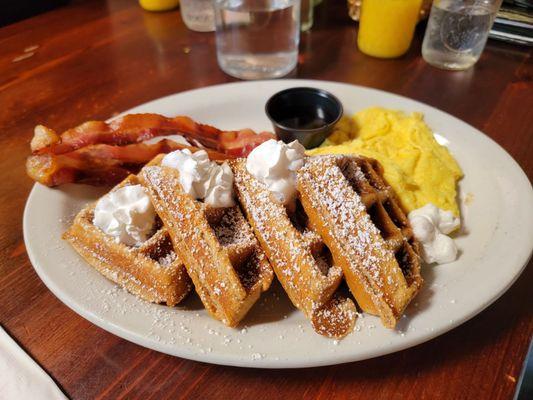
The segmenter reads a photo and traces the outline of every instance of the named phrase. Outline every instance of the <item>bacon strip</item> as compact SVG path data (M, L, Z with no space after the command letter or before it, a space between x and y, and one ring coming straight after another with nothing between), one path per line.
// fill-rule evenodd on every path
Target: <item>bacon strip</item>
M88 121L59 135L53 130L41 125L36 126L31 144L32 155L28 157L26 164L27 173L33 179L48 186L57 186L65 183L80 182L96 185L117 183L130 173L134 173L158 154L186 148L196 152L203 146L208 153L211 159L218 160L247 156L252 149L265 141L275 137L272 133L264 132L257 134L249 129L237 131L224 131L208 125L200 124L185 116L171 118L155 114L129 114L109 122L97 121ZM192 144L188 147L166 139L150 144L143 142L151 138L177 134L182 135Z
M60 135L56 135L44 146L37 145L32 147L33 152L37 154L51 153L56 154L63 154L94 144L111 144L121 146L141 142L155 137L176 134L180 134L189 140L196 140L204 146L234 156L245 156L255 147L259 144L274 137L273 133L265 132L258 134L249 129L238 131L224 131L208 125L200 124L185 116L171 118L155 114L130 114L116 119L108 123L100 121L90 121L68 130ZM40 125L40 129L46 129Z
M185 146L170 140L164 139L154 144L139 143L122 146L116 146L105 144L94 144L63 154L34 154L27 158L26 169L29 176L36 181L48 186L57 186L62 184L75 182L96 185L114 184L125 178L129 173L137 173L142 166L159 154L187 148L194 152L202 149L192 146ZM205 148L212 160L224 160L232 157Z

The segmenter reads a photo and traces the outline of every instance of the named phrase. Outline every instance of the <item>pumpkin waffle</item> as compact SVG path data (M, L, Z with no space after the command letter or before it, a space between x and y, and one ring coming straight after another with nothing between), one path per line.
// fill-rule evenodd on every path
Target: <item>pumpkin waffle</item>
M419 248L409 223L393 191L383 178L382 168L377 161L362 157L338 156L320 156L307 158L304 165L298 172L298 188L302 204L307 213L311 224L322 237L332 253L334 261L342 268L349 287L360 307L366 312L379 316L386 327L393 328L402 314L405 308L418 292L423 282L420 273Z
M132 293L147 301L157 303L166 303L169 307L179 303L189 292L192 286L190 279L181 260L174 251L167 229L162 224L158 219L153 235L138 247L131 247L116 241L93 224L95 204L91 204L77 214L72 225L63 236L88 263L107 278L125 288ZM140 183L135 175L130 175L112 190L128 185L135 185Z
M174 247L185 264L186 268L203 303L212 316L229 326L236 326L258 299L261 293L269 288L273 278L273 272L251 229L238 206L223 208L212 208L186 194L179 183L179 171L168 167L153 166L144 168L139 177L141 181L148 191L156 211L169 231Z
M254 178L247 170L245 158L229 161L234 177L234 183L239 201L280 282L294 305L303 312L311 322L316 332L325 336L341 338L353 330L356 316L356 309L352 300L340 296L336 292L342 280L342 272L340 267L331 264L331 254L318 234L308 226L306 213L298 202L290 209L276 202L267 187Z

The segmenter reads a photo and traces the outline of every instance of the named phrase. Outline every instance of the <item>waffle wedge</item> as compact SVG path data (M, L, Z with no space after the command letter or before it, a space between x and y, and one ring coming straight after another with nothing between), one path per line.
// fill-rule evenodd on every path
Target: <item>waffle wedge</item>
M156 211L169 231L175 249L184 261L186 268L203 303L212 316L229 326L236 326L258 299L261 293L269 288L273 278L273 272L251 229L238 206L223 208L211 208L199 201L195 200L183 191L179 179L179 172L172 168L157 166L143 168L139 176L140 180L147 188Z
M331 250L335 262L342 267L348 285L360 307L366 312L379 316L386 327L393 328L402 314L405 308L418 292L422 284L418 246L409 223L392 190L382 177L382 169L377 161L361 157L337 156L319 156L307 158L303 167L298 171L298 187L302 204L308 215L311 223Z
M131 247L116 241L93 224L94 210L95 204L91 204L78 213L71 226L63 236L88 263L107 278L125 288L132 293L147 301L158 303L166 303L169 307L179 303L189 292L192 286L190 279L181 260L174 251L167 229L159 221L153 235L139 247ZM112 190L128 185L140 184L135 175L130 175Z
M331 265L331 255L318 234L308 227L306 214L299 203L290 210L275 201L268 189L247 171L245 158L229 161L234 177L234 183L239 201L279 280L294 305L304 313L318 333L330 337L341 338L353 330L357 311L353 302L336 294L338 287L342 280L342 272L340 267Z

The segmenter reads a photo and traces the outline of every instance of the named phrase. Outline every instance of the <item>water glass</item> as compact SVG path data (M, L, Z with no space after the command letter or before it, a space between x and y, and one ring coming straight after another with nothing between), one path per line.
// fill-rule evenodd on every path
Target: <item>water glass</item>
M214 0L215 10L216 38L217 57L219 65L223 71L232 76L242 79L262 79L282 77L294 69L297 63L300 28L300 0Z
M485 46L489 33L502 0L435 0L432 7L422 47L422 54L425 61L434 66L445 69L454 70L461 70L469 68L477 62Z
M180 0L180 12L185 25L191 30L199 32L210 32L215 30L214 21L214 12L212 0Z

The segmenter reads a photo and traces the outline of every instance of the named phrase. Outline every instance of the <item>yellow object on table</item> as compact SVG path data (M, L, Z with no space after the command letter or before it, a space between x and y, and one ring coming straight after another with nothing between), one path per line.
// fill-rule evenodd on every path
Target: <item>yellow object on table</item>
M402 112L378 107L373 107L360 111L351 118L345 117L338 123L333 132L320 147L306 152L311 155L324 154L358 154L376 159L380 162L384 169L384 177L396 192L405 210L409 212L427 204L432 203L445 210L452 211L455 216L459 216L459 208L457 202L457 183L463 175L460 167L447 148L439 144L420 113L406 114Z
M166 11L175 8L179 5L179 0L139 0L139 4L140 4L142 8L148 11Z
M422 0L363 0L361 6L361 11L358 36L358 44L359 50L368 55L383 58L394 58L402 55L408 50L412 40L415 27L418 21Z

